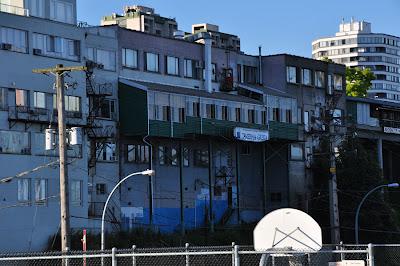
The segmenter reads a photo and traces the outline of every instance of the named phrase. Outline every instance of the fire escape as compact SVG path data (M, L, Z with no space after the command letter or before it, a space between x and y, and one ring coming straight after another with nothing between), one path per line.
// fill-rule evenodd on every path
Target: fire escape
M89 171L95 169L96 164L99 155L106 145L107 141L112 141L115 137L115 126L111 125L104 126L97 118L102 116L102 108L108 104L106 97L113 95L113 87L111 83L107 83L99 84L95 82L93 72L99 66L90 60L86 64L88 69L86 72L86 90L89 101L89 111L87 119L87 133L90 146L89 165Z

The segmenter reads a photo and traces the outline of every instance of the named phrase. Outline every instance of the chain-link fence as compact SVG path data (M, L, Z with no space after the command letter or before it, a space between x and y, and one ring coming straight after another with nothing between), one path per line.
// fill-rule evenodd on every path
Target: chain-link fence
M298 251L282 250L256 251L250 246L237 246L233 242L232 246L214 246L196 247L186 244L185 247L141 249L134 246L130 249L116 249L100 251L70 251L66 253L57 252L39 253L21 253L0 255L0 266L5 265L9 266L50 265L87 266L122 265L145 266L163 265L196 266L211 265L220 266L250 266L254 265L273 266L338 266L345 265L388 266L400 265L400 245L337 245L325 246L319 251ZM349 264L342 263L347 261Z

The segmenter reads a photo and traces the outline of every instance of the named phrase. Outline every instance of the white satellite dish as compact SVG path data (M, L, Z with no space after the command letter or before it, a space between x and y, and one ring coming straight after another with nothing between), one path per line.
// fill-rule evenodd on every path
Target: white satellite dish
M322 247L322 233L321 228L317 222L309 215L299 210L288 208L284 208L273 211L260 220L254 230L254 247L256 251L280 250L309 251L319 251Z

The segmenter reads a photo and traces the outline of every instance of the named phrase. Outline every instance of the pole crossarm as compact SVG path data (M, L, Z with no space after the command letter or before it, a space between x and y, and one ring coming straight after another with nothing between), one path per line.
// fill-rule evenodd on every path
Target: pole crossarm
M57 65L55 68L37 69L33 69L32 72L35 73L41 74L54 73L59 73L75 71L87 71L87 67L83 66L79 66L65 67L61 65Z

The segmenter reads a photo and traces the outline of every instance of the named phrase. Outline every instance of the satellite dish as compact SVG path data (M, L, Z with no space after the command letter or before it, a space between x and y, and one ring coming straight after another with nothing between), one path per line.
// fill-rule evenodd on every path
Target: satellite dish
M297 209L285 208L273 211L260 220L254 230L254 247L256 251L280 250L309 251L319 251L322 247L322 233L321 228L317 222L309 215Z

